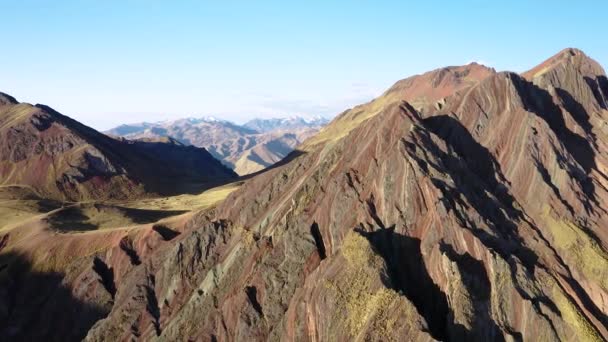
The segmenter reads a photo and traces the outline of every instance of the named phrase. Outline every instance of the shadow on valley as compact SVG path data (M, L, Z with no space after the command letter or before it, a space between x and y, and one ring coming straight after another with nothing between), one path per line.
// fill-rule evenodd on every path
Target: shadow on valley
M165 142L143 141L131 141L126 144L131 151L131 155L144 159L148 163L131 163L131 168L136 172L142 180L150 179L144 182L150 192L157 192L163 196L168 196L180 194L197 194L214 187L221 186L233 182L238 179L238 175L232 170L213 157L206 149L190 145L186 146L170 138L170 143ZM153 165L160 164L163 168L140 170L141 165Z
M479 340L490 341L505 341L500 330L491 317L490 308L490 283L483 264L467 254L459 255L448 244L442 244L442 252L455 262L461 273L463 282L473 303L474 309L474 320L471 330L453 320L456 318L446 295L434 282L429 273L421 252L419 239L406 236L395 232L394 227L389 227L371 232L367 232L360 229L356 230L367 239L376 251L384 260L387 267L387 274L383 280L386 286L392 288L409 299L427 323L429 332L433 338L445 341Z
M254 173L242 176L238 179L242 181L246 180L280 167L288 164L292 161L303 155L307 154L307 152L295 149L282 159L276 163L264 169Z
M180 235L180 233L169 228L161 224L155 224L152 228L152 230L159 234L164 241L169 241Z
M206 149L184 145L172 138L162 139L157 141L148 139L132 140L111 137L100 133L64 115L45 105L35 105L51 115L53 120L60 122L66 127L82 136L102 153L103 157L85 153L86 167L79 170L82 174L75 178L79 183L96 178L100 180L114 175L125 174L143 186L145 192L165 196L184 194L198 194L210 188L227 184L238 179L238 175L232 170L213 157ZM135 184L121 184L128 193ZM58 184L58 186L70 186L69 182L65 184Z
M86 303L73 296L72 290L62 283L64 275L54 272L42 272L34 270L28 259L21 255L10 252L0 254L0 340L5 341L81 341L95 322L107 316L111 309L111 302L107 302L101 305Z
M188 211L176 210L156 210L138 209L116 206L100 204L82 204L64 208L50 215L47 219L52 228L61 231L86 231L109 228L115 228L143 224L152 223L167 217L183 214Z
M266 142L265 146L269 151L273 151L273 153L285 155L286 159L293 150L287 145L278 141L273 141ZM256 150L252 148L251 153L247 158L251 160L260 165L262 165L266 168L270 166L275 165L267 162L254 151Z

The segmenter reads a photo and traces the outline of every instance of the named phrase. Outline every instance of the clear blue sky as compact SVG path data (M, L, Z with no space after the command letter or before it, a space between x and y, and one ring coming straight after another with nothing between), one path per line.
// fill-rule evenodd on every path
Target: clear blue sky
M524 71L566 47L577 47L608 67L608 44L606 22L608 1L511 0L507 1L220 1L89 0L69 1L0 0L0 69L0 90L26 102L43 103L98 129L105 129L121 123L159 120L190 116L213 115L239 122L253 116L281 116L299 114L332 116L353 105L369 100L401 78L442 66L464 64L475 61L503 70Z

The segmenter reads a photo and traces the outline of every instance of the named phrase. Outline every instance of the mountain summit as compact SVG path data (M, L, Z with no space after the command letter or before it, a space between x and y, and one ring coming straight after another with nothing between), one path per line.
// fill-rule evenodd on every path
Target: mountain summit
M64 266L61 276L63 289L34 287L19 267L7 266L13 281L9 290L0 293L0 307L10 307L12 315L3 315L0 333L8 339L39 339L70 334L89 340L159 340L414 341L597 341L608 340L608 120L606 75L598 64L578 50L567 49L527 73L500 72L475 64L440 69L399 81L376 100L348 109L277 165L252 177L214 208L206 209L179 223L179 235L169 234L161 241L153 228L132 233L116 231L111 244L92 255L84 254ZM53 306L35 306L30 299L48 298L90 305L93 309L81 312L65 311L57 318ZM10 235L0 246L11 246Z

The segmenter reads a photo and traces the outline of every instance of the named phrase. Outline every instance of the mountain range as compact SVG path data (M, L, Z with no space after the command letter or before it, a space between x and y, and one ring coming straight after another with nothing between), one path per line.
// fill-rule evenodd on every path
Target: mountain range
M171 139L129 141L124 139L113 139L59 113L47 106L20 103L10 96L0 93L0 186L25 186L41 197L59 200L120 199L140 197L147 193L165 195L199 190L218 181L222 182L236 178L236 174L216 161L205 149L189 147Z
M118 341L134 340L221 341L603 341L608 340L608 78L603 68L580 50L568 48L524 73L502 72L477 64L441 68L397 82L378 98L344 111L317 133L300 144L280 162L238 182L224 173L202 172L201 177L227 183L202 193L109 202L48 205L33 216L0 228L0 335L3 340L53 340ZM17 113L15 101L5 95L1 120L3 156L18 155L23 165L38 165L38 143L42 132L55 132L53 143L76 131L98 136L64 117L52 114L77 129L49 131L45 120L5 113ZM106 137L111 152L132 144ZM41 177L14 178L25 189ZM56 160L55 170L73 164L68 157ZM16 140L29 153L13 153ZM67 144L54 144L52 150L69 150ZM83 168L96 169L93 161ZM24 204L13 197L12 205Z
M130 139L171 137L187 145L192 145L205 148L217 159L221 161L240 175L245 175L259 171L272 165L281 160L299 144L307 138L313 135L329 121L321 117L315 117L310 119L299 117L264 119L253 119L241 125L211 117L203 118L190 118L154 123L145 123L122 125L107 131L108 135L125 137Z

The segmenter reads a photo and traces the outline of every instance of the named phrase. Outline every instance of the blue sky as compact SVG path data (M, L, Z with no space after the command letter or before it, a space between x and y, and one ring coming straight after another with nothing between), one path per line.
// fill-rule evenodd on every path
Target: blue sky
M608 67L608 47L605 23L608 1L511 0L497 1L229 1L91 0L69 1L0 0L0 69L0 91L8 93L25 102L48 104L61 112L96 128L103 130L122 123L211 115L240 122L255 116L268 117L300 114L332 116L351 106L371 99L399 79L442 66L464 64L475 61L503 70L524 71L566 47L577 47Z

